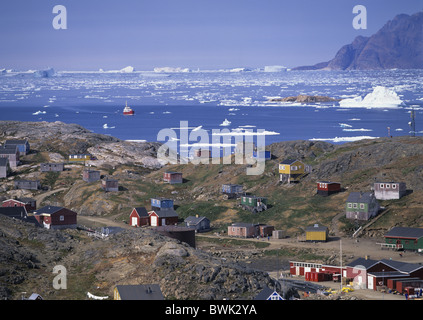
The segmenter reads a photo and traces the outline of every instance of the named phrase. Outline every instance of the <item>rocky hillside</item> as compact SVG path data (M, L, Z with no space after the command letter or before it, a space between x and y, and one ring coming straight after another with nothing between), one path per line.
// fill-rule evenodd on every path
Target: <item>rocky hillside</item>
M85 300L88 291L97 296L107 296L112 299L114 286L122 284L138 284L159 283L166 299L210 300L227 298L234 299L251 299L265 286L272 286L272 281L267 273L243 267L232 260L215 257L200 250L196 250L181 242L160 235L151 230L145 229L124 230L105 239L95 239L87 236L86 232L78 230L69 230L57 231L38 228L26 222L14 220L0 215L0 299L21 299L21 292L27 292L26 298L33 292L40 293L44 299L74 299ZM55 275L52 268L57 265L65 266L67 273L67 290L56 290L52 285Z
M370 37L366 37L360 36L356 37L352 43L344 46L338 51L332 60L311 66L298 67L293 69L300 70L317 70L321 69L332 70L361 70L384 69L419 69L423 68L423 11L412 15L400 14L389 21L376 33Z

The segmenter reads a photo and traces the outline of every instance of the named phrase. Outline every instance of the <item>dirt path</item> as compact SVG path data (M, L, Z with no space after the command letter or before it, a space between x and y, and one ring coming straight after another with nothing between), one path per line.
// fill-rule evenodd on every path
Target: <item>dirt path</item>
M64 188L61 188L49 191L36 196L34 198L36 201L38 206L40 205L45 198L55 193L67 190L69 188L65 187L62 187Z

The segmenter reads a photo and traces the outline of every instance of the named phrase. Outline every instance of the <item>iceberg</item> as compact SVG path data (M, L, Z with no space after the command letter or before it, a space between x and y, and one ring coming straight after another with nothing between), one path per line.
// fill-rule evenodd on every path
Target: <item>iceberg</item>
M186 72L190 72L190 70L189 68L171 67L155 67L154 70L154 72L159 73L173 73Z
M287 68L283 66L280 66L276 65L274 66L265 66L264 68L264 72L283 72L287 71Z
M33 72L34 77L41 78L47 78L52 77L55 73L54 69L52 68L47 68L49 69L41 70L37 70Z
M103 126L103 129L114 129L115 127L116 126L111 127L110 128L106 122Z
M40 110L31 114L34 114L32 115L46 114L46 111L40 111Z
M339 106L342 108L385 108L397 108L405 104L403 102L399 97L396 92L388 88L381 86L376 86L371 93L368 94L363 98L360 96L349 98L344 99L339 102Z
M120 72L123 73L130 73L134 72L135 69L133 68L135 67L129 66L126 67L121 69Z
M231 123L231 121L228 121L225 117L225 120L219 125L222 126L229 126Z
M308 140L313 141L331 141L335 143L344 142L350 142L357 141L365 139L376 139L380 137L364 136L353 136L351 137L344 137L326 138L312 138Z

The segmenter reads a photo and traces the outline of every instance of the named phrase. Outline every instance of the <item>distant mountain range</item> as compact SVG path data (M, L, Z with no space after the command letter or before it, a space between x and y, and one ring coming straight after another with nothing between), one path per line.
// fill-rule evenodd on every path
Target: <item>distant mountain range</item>
M399 14L389 21L376 33L370 37L357 36L352 43L344 46L339 50L333 59L327 62L323 62L310 66L304 66L293 68L293 70L370 70L391 69L395 68L402 69L423 69L423 11L412 15L403 14Z

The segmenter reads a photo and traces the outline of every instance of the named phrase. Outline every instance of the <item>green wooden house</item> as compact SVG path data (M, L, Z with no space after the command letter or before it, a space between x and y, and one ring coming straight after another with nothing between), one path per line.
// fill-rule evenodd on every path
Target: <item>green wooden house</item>
M398 249L411 250L416 250L423 253L423 228L401 227L394 227L390 230L384 234L385 242L386 244Z
M245 210L249 210L254 213L259 212L266 210L267 210L267 199L268 198L251 195L243 195L241 198L241 207Z
M366 221L378 214L380 207L378 202L372 192L351 192L348 197L346 203L346 218L350 219Z

